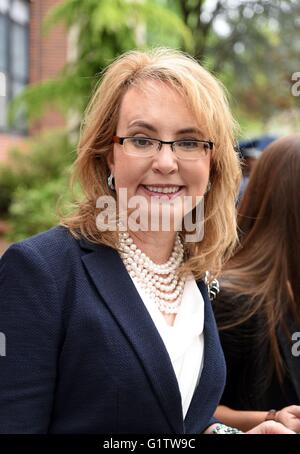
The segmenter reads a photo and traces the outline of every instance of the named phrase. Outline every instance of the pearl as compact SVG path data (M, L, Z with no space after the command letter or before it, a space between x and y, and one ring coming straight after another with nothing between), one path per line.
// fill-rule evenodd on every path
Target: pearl
M157 264L153 261L135 245L133 239L129 236L128 232L123 232L119 234L120 255L129 274L137 280L145 291L161 311L168 314L173 314L177 313L180 306L184 287L184 279L178 279L177 273L177 269L183 261L183 247L179 235L177 235L171 256L167 262L162 264Z

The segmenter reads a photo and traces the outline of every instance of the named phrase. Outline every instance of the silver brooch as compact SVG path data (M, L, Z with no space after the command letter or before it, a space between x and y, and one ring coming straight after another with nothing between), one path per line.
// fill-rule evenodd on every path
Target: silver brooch
M219 281L216 279L211 280L213 281L209 281L209 273L210 272L206 271L204 281L207 287L208 291L209 298L211 301L214 300L220 291Z

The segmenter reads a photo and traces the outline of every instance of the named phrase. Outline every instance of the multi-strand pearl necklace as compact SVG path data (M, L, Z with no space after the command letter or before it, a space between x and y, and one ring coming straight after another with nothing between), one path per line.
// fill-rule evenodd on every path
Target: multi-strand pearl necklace
M177 274L177 270L183 260L184 254L184 249L178 233L176 239L172 253L168 261L163 264L156 264L144 253L139 249L127 232L119 232L120 255L130 276L138 281L141 286L155 303L161 312L168 314L174 314L178 312L181 303L185 280L184 278L179 278Z

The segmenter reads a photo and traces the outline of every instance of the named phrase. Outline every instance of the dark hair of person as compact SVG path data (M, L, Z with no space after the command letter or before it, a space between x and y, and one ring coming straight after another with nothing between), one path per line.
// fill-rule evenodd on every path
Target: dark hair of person
M300 133L278 139L270 144L262 154L252 174L238 212L239 245L233 257L227 262L222 277L221 284L224 295L232 295L234 304L229 304L226 314L226 304L222 305L224 312L219 320L219 329L224 330L244 323L252 317L258 315L260 320L255 336L261 343L267 341L274 369L281 383L284 375L284 365L277 334L279 328L288 336L287 341L291 342L291 334L288 329L287 319L294 321L299 329L300 323Z

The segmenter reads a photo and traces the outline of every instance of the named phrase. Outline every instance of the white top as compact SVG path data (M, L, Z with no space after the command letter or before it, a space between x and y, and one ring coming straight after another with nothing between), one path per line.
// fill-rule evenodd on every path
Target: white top
M185 418L196 387L200 379L203 366L204 338L203 332L204 318L204 303L203 298L194 278L192 277L186 280L182 297L182 301L173 326L168 325L163 315L134 277L132 279L164 343L171 360L178 383L181 396L183 414L183 418Z

